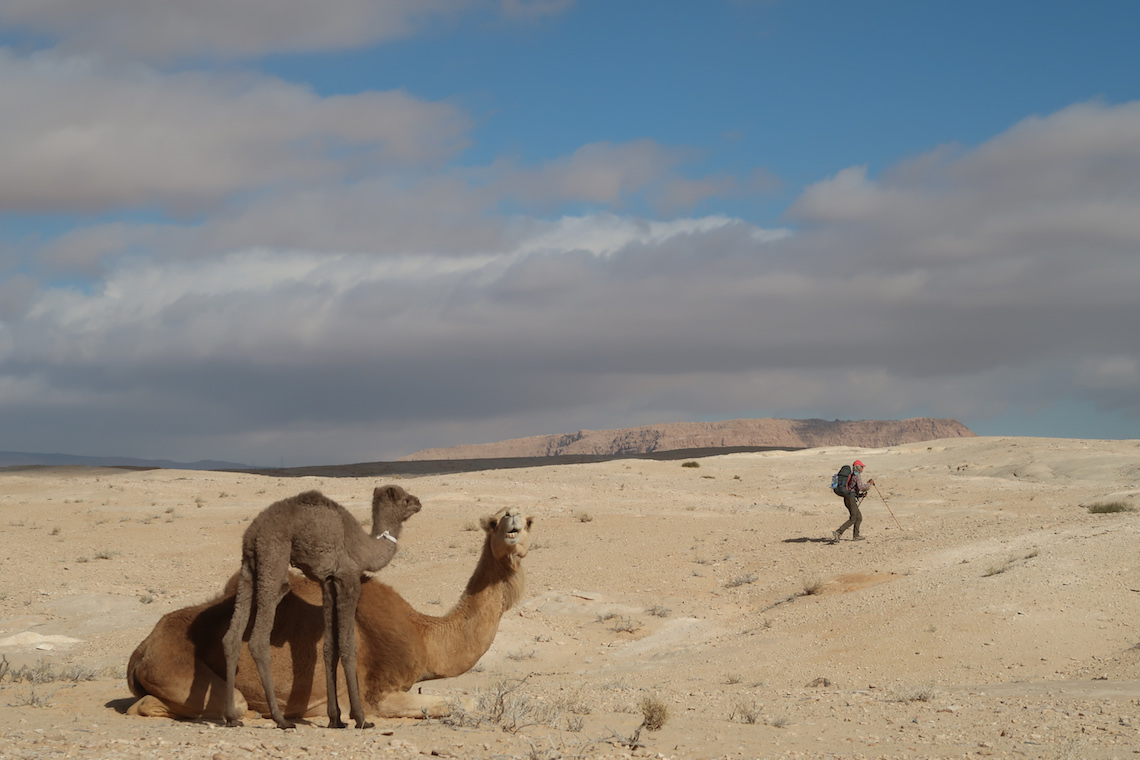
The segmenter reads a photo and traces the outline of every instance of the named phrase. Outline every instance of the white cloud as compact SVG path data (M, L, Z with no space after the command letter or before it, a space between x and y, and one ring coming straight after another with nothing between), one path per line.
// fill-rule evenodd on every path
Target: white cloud
M0 99L5 105L0 127L0 211L100 210L125 206L163 206L184 210L216 205L235 193L282 184L325 181L384 167L441 163L466 144L468 118L448 104L424 102L399 91L363 93L349 96L319 97L308 89L268 77L252 75L162 74L145 68L111 69L86 61L41 54L24 60L0 49Z
M889 260L899 251L938 260L1001 255L1070 255L1074 244L1094 243L1096 247L1140 245L1140 231L1134 222L1140 196L1135 179L1140 173L1140 102L1111 106L1094 102L1074 105L1050 116L1029 118L973 150L943 146L891 169L877 179L869 179L866 167L850 167L808 188L790 209L790 217L814 226L855 225L858 232L891 241Z
M316 188L269 194L191 227L104 227L57 240L54 255L79 260L97 250L106 277L87 291L12 285L27 305L0 325L0 409L10 441L40 434L58 414L129 440L216 446L191 456L221 456L234 441L286 446L304 461L343 461L370 456L394 457L415 447L518 434L754 413L825 417L995 414L1014 406L1071 396L1130 413L1140 408L1135 327L1140 320L1140 187L1101 167L1133 166L1140 137L1126 138L1136 108L1091 103L1016 127L975 149L943 148L872 178L864 169L847 170L807 190L792 210L801 231L765 230L725 215L658 221L605 212L551 220L500 217L485 173L455 171L405 182L387 175L331 191L324 205ZM650 144L595 147L537 168L499 166L492 179L536 195L620 198L674 174L673 154ZM1057 173L1065 176L1046 189L1036 184ZM457 439L425 440L425 430ZM602 172L607 162L624 168L615 175Z
M343 49L407 36L421 24L434 17L450 17L476 4L468 0L330 0L316 3L305 0L162 0L0 0L0 23L60 39L63 50L162 62L201 55L235 59L283 51L307 51Z
M651 139L641 139L623 143L598 142L584 145L570 154L532 168L502 158L479 176L491 187L529 209L547 210L567 201L620 207L635 196L643 197L659 211L669 214L688 209L709 198L757 191L754 177L743 181L728 175L692 178L682 175L680 168L695 157L692 151L662 145Z
M134 60L161 64L198 58L241 59L283 52L306 52L350 49L407 37L436 22L455 23L467 15L481 11L496 15L509 22L532 21L561 14L573 6L573 0L324 0L319 3L306 0L21 0L0 0L0 25L32 33L56 41L61 52L96 56L106 60Z

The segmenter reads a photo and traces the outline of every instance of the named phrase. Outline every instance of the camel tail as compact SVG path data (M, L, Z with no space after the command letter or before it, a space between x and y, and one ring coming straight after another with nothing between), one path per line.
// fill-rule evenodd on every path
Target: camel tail
M140 698L148 695L149 693L137 677L138 666L145 653L145 641L135 649L130 658L128 663L126 680L129 690L135 697Z

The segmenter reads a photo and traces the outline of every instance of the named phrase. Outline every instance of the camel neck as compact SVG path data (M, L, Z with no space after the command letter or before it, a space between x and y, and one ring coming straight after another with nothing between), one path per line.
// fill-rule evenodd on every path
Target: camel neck
M374 513L372 525L371 536L377 539L382 539L396 543L400 535L403 523L398 518L382 513Z

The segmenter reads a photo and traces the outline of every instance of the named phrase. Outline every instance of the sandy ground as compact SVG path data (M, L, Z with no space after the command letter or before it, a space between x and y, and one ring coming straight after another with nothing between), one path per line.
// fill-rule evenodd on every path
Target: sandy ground
M142 758L443 757L886 758L1140 758L1140 511L1092 514L1087 505L1116 501L1140 507L1140 442L975 437L873 450L833 449L733 454L699 459L699 468L676 461L635 460L397 477L288 477L216 472L55 468L0 470L0 670L0 758ZM424 501L424 510L407 523L396 559L380 575L420 610L442 615L457 597L476 562L478 516L516 505L535 516L525 603L505 615L496 642L473 672L423 685L425 693L477 696L508 690L520 712L498 723L455 726L439 720L380 720L375 729L334 731L314 724L283 733L262 719L241 728L125 716L131 698L123 677L128 656L163 613L213 597L237 566L241 533L250 519L274 500L317 487L366 522L372 487L395 480ZM873 491L864 504L864 542L825 540L847 513L827 487L832 471L857 456L865 460L886 501ZM641 723L644 696L668 706L664 727L641 733L641 749L624 745Z

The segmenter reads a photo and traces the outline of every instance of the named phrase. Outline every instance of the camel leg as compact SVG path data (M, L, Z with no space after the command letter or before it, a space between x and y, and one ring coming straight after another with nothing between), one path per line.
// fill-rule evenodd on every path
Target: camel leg
M132 654L128 664L127 679L130 690L139 699L127 710L127 714L148 717L172 717L198 719L224 720L226 712L226 684L224 673L219 674L195 657L193 643L180 637L167 637L161 622L152 633ZM238 716L244 716L249 708L241 690L235 690L233 696Z
M330 576L321 581L324 628L323 650L326 680L327 710L329 721L328 728L345 728L346 724L341 720L337 692L337 667L340 656L339 641L336 634L337 628L337 600L339 596L336 580Z
M241 567L235 600L235 606L230 625L223 638L223 648L226 664L225 697L223 712L224 723L228 726L243 726L241 717L245 712L239 712L235 702L236 672L242 643L253 603L253 584L252 571L249 565L243 560Z
M375 724L365 721L365 716L359 692L356 656L356 642L355 629L356 611L361 592L360 578L357 574L349 578L344 579L338 591L336 616L337 616L340 658L343 664L350 703L350 716L355 720L357 729L370 728Z
M263 577L269 573L258 573L256 581L257 607L249 640L250 653L256 665L272 718L280 729L294 728L295 724L285 719L278 701L273 682L271 666L271 635L276 613L277 606L289 589L287 576L279 578Z
M476 709L476 701L468 696L448 697L406 692L394 692L383 695L375 706L374 715L384 718L404 718L443 717L453 714L457 708L473 713Z

